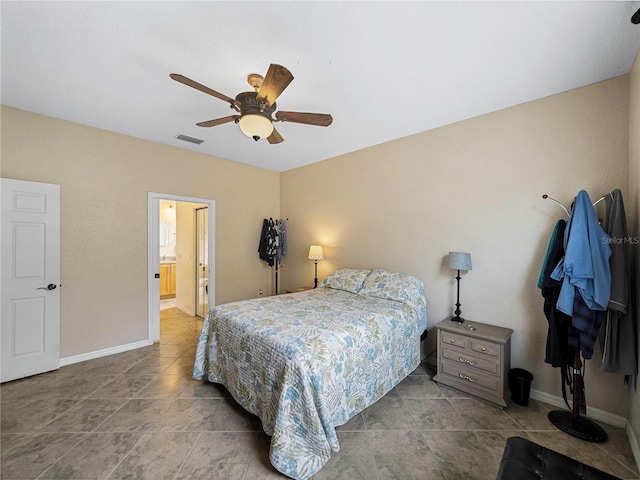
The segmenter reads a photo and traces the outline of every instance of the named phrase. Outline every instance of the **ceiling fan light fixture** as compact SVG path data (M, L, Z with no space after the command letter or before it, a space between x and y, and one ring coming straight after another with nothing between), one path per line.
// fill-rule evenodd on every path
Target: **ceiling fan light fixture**
M239 126L242 132L247 136L256 140L269 137L273 131L274 128L271 120L265 116L260 114L243 114L239 121Z

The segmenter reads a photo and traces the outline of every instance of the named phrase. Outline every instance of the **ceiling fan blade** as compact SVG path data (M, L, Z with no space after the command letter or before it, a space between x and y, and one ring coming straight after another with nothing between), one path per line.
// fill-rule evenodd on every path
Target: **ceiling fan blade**
M193 80L180 74L173 73L169 76L174 80L210 95L227 102L234 106L239 106L239 104L236 100L229 97L212 89Z
M271 134L267 139L270 144L275 144L283 142L283 138L278 131L274 128L272 133Z
M325 127L331 125L333 119L331 115L325 114L295 112L279 111L274 116L280 121L287 122L291 122Z
M294 78L290 71L285 67L275 64L271 64L256 97L256 100L261 101L265 101L268 105L272 105L284 90Z
M239 115L231 115L233 116L229 116L216 119L197 123L196 125L202 127L211 127L219 125L233 121L237 121L240 117Z

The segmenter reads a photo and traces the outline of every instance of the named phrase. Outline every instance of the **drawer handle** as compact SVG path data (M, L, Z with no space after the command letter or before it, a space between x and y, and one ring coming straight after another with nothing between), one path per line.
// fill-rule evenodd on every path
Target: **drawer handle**
M475 366L477 363L477 361L466 358L460 356L459 359L460 362L468 365Z
M462 379L466 380L470 382L476 382L477 378L477 377L462 373L458 372L458 376Z
M451 344L455 344L456 342L456 340L452 338L452 339L449 340L449 341Z
M483 352L492 352L492 350L490 348L483 346L479 349Z

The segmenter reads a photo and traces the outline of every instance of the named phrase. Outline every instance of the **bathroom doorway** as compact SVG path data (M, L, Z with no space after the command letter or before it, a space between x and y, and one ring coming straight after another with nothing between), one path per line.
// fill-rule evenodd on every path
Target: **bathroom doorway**
M215 250L214 246L215 232L215 200L156 193L149 192L148 198L148 271L149 339L151 343L160 339L160 313L161 279L160 267L168 262L175 261L175 307L191 316L205 316L210 304L215 306ZM169 245L172 232L171 227L167 224L165 230L161 229L161 200L165 208L174 208L176 217L175 234L175 251L171 251L171 245L165 246L161 255L161 241Z

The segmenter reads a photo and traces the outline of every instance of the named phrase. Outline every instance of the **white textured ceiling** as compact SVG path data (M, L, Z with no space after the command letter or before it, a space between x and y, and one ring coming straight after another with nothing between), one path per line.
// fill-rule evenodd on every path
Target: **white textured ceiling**
M237 1L175 2L43 2L1 1L1 102L10 106L279 172L628 73L640 46L640 26L629 22L640 3L611 1L529 2L243 2ZM233 114L227 103L169 79L169 73L180 73L231 97L250 89L245 79L250 72L265 74L270 62L286 66L296 77L276 102L282 110L333 114L333 124L327 128L289 123L275 124L285 141L277 146L245 137L233 122L211 128L196 127L195 123ZM180 133L205 140L198 146L174 139Z

